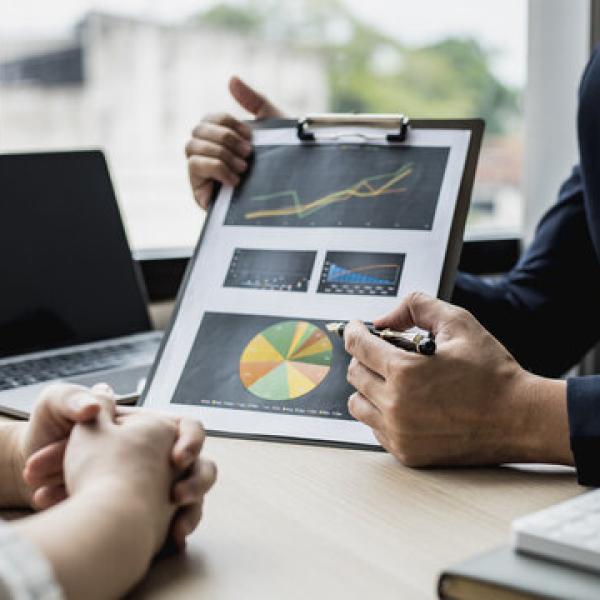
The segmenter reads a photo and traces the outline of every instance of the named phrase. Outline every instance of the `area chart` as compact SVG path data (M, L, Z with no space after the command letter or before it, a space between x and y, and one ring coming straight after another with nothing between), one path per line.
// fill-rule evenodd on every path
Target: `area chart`
M383 296L393 296L397 294L406 254L378 253L339 252L328 252L323 266L318 289L318 293Z

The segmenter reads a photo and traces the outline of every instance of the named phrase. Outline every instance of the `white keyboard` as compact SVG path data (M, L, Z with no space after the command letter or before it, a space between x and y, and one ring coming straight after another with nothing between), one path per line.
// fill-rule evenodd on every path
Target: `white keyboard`
M578 567L600 572L600 490L584 493L577 497L513 521L512 526L512 538L513 546L516 550L569 564Z

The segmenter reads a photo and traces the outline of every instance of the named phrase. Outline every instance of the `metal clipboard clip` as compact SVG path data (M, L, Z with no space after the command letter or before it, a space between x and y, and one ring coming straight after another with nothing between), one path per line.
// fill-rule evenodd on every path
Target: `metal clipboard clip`
M409 118L402 114L370 114L348 113L322 113L318 114L310 114L298 120L297 129L298 138L304 142L318 141L314 128L325 127L346 126L369 127L384 129L395 129L399 132L385 135L369 135L364 133L324 134L318 136L318 140L336 140L350 135L368 140L385 139L389 142L405 142L409 126Z

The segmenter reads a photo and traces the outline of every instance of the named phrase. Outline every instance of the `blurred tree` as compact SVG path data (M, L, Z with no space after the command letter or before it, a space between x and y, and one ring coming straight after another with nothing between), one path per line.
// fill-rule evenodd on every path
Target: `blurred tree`
M209 26L224 28L242 34L321 51L328 67L333 111L384 112L403 112L414 117L482 117L487 121L487 133L496 134L506 132L518 113L518 91L505 85L493 74L490 63L493 55L476 40L469 38L450 38L420 47L410 47L358 19L338 0L239 0L235 2L222 2L193 18Z
M260 32L263 26L263 15L256 11L250 8L243 8L226 4L218 4L207 11L200 16L199 20L208 26L212 26L229 30L245 34L255 34Z

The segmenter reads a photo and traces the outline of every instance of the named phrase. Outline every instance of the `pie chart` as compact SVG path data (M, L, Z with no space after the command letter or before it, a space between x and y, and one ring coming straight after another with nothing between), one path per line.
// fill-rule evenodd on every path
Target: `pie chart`
M289 320L273 324L256 335L245 347L240 360L240 378L244 387L255 396L265 400L276 401L290 400L304 395L315 389L326 377L331 367L333 350L332 345L326 333L311 323L304 321Z

